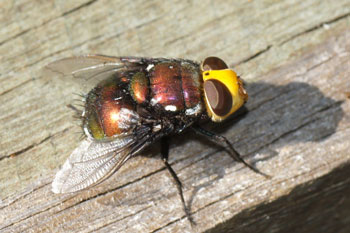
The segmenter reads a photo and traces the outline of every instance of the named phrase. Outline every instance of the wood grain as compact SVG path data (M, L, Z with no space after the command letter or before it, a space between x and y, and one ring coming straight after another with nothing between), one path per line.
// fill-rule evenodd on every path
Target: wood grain
M288 1L175 1L171 3L157 0L147 1L109 1L105 0L55 1L3 0L0 5L0 232L231 232L350 232L349 172L350 166L350 59L350 2L346 0L334 1L298 0ZM76 84L41 75L40 69L50 62L69 55L90 54L177 57L199 60L211 55L216 55L229 63L245 79L250 98L246 106L248 112L220 125L210 124L205 126L228 137L245 159L274 177L267 179L232 161L222 149L190 132L173 138L169 161L184 184L185 198L197 224L193 229L186 219L174 184L159 160L159 143L144 151L141 156L129 161L122 169L100 185L75 194L55 195L50 190L53 177L73 149L79 144L80 128L73 118L74 113L67 107L81 88Z

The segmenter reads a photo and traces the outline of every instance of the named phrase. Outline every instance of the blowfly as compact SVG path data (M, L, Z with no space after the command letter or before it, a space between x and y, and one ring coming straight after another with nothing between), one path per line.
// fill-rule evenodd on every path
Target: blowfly
M81 114L83 132L87 136L72 153L56 176L52 184L52 192L57 193L66 193L78 191L98 183L105 179L118 170L126 161L135 156L143 149L157 140L161 139L161 155L163 163L174 180L187 217L191 221L190 212L186 206L183 195L181 182L168 162L168 153L169 149L167 136L179 133L186 129L191 129L228 148L230 156L257 173L263 174L244 161L226 138L199 127L199 123L209 119L215 122L221 122L238 110L248 99L242 80L220 59L216 57L207 57L201 64L190 60L180 59L150 58L136 57L114 57L98 55L89 55L62 59L48 65L45 70L51 73L59 74L88 83L93 82L95 87L85 96L84 109Z

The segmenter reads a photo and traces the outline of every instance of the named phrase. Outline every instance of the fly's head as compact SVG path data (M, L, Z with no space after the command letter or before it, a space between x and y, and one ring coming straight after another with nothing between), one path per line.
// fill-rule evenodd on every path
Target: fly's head
M230 116L240 108L248 99L248 95L245 89L244 90L243 82L237 74L233 70L229 69L227 65L220 58L214 57L208 57L202 62L200 67L202 75L203 81L203 85L204 99L208 116L215 122L220 122L224 120Z

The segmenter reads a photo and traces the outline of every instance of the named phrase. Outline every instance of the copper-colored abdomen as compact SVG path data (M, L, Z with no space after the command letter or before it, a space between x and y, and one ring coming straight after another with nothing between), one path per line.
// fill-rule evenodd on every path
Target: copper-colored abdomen
M126 88L122 85L128 85L128 83L117 82L116 79L111 79L110 81L102 84L96 88L91 91L86 101L86 110L85 117L87 120L85 125L88 129L93 137L97 139L102 139L105 137L111 137L129 130L125 121L129 121L127 114L134 109L130 96L126 95L124 89Z

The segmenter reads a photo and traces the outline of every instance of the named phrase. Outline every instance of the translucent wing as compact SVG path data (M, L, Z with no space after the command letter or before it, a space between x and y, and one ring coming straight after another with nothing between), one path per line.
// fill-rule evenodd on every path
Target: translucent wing
M91 138L87 138L81 143L79 147L74 150L61 169L57 174L52 184L52 191L55 193L63 193L74 192L100 182L117 170L133 155L146 146L149 136L145 135L143 136L142 140L136 141L136 138L130 135L126 135L117 138L112 141L106 142L98 142Z
M116 73L121 73L125 71L134 71L141 70L146 68L146 61L150 61L152 60L147 58L125 57L114 57L99 55L87 55L85 56L79 56L66 58L56 61L45 66L43 70L43 74L46 77L54 77L58 76L65 77L73 77L75 81L82 85L84 87L91 88L97 85L101 81L106 79L112 75Z
M159 62L183 61L192 62L188 60L177 59L157 58L135 57L116 57L100 55L87 55L83 56L80 56L65 58L51 63L44 67L43 71L43 75L50 78L59 76L63 77L73 77L73 80L81 86L81 91L85 92L96 86L101 81L106 79L112 75L119 74L123 74L123 72L129 72L147 70L147 67L153 67L153 65ZM67 81L73 81L69 78L64 80Z

